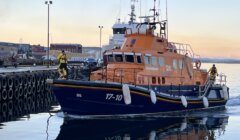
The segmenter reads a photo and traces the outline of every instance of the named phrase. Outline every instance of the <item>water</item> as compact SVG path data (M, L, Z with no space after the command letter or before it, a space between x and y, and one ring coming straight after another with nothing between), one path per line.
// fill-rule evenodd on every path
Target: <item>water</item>
M240 68L240 64L216 64L219 72L225 73L228 77L228 82L227 84L230 88L230 92L231 98L227 105L226 110L222 111L200 112L192 114L187 116L169 117L154 116L146 118L132 118L104 120L105 119L99 120L72 120L68 118L64 118L59 106L52 106L52 104L46 101L42 101L35 106L29 101L23 101L8 103L0 102L0 121L4 122L0 124L0 139L3 140L15 140L13 139L23 140L62 139L67 139L112 140L124 140L147 139L151 140L160 139L215 139L219 140L234 139L238 139L240 135L239 131L240 125ZM209 69L212 64L202 64L204 68ZM19 110L19 106L23 106L24 109Z

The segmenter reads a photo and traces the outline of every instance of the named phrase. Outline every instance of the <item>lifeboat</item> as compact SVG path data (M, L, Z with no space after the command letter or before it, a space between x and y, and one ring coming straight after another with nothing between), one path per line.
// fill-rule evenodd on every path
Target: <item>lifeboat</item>
M201 62L192 50L190 45L186 44L176 43L168 41L166 27L167 21L155 21L157 14L155 9L152 21L148 17L148 21L138 24L139 29L143 26L148 26L147 30L132 31L132 29L126 29L125 40L121 48L110 50L103 53L104 66L102 69L92 72L88 81L67 80L55 79L48 79L48 83L51 84L53 92L56 96L61 106L62 111L67 115L72 116L95 116L99 117L104 116L127 116L125 115L137 116L157 114L179 113L209 109L224 108L229 96L229 89L226 85L226 76L222 73L214 80L210 79L207 71L201 68Z

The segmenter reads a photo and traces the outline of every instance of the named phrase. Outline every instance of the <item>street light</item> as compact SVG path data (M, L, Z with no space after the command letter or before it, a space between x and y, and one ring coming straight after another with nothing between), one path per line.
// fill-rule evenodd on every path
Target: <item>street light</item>
M103 26L99 26L100 32L100 59L102 59L102 32Z
M47 48L48 46L47 53L47 66L49 69L50 62L49 53L50 49L49 42L49 21L50 17L49 19L50 15L49 17L50 10L50 6L52 3L52 1L48 1L50 0L46 1L45 2L45 3L48 7L48 23L47 27L48 25L47 29L47 33L48 31L47 36Z

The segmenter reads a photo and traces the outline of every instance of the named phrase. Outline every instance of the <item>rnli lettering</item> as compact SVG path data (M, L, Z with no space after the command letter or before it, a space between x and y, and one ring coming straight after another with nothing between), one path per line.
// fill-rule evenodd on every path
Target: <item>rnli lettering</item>
M117 95L109 93L107 94L106 95L106 100L120 101L122 101L123 97L123 95Z

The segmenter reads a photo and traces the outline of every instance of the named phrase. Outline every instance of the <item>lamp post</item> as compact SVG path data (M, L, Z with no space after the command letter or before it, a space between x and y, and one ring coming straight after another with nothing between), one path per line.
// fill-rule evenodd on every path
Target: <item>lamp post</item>
M49 69L50 62L49 53L50 49L49 42L49 33L50 35L49 30L49 21L50 17L49 19L50 15L49 17L50 13L50 6L52 3L52 1L48 1L50 0L46 1L45 2L45 3L48 7L48 23L47 27L48 25L47 30L47 48L48 46L47 53L47 66Z
M102 59L102 32L103 26L99 26L100 32L100 59Z

